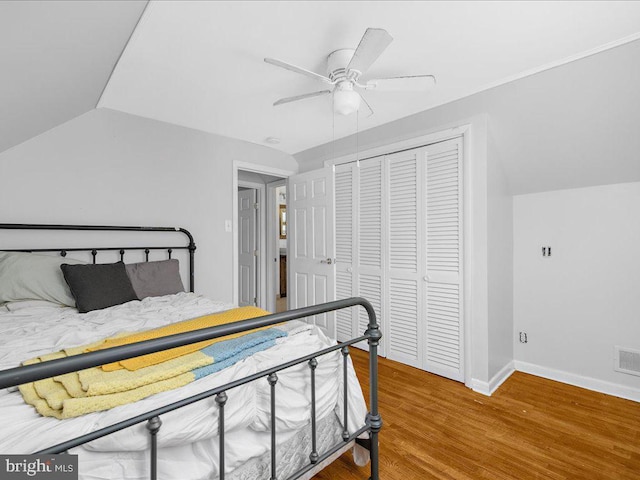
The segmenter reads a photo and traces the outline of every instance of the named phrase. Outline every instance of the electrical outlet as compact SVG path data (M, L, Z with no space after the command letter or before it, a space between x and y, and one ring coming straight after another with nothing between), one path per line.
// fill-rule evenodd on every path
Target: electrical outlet
M528 343L528 339L527 334L526 332L519 332L519 341L524 344Z

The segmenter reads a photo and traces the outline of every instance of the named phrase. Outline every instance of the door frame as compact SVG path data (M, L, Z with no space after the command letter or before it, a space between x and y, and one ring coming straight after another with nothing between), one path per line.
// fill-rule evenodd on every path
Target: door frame
M488 115L481 114L445 125L435 126L429 130L362 150L324 161L324 166L333 166L388 154L462 136L463 149L463 299L461 303L463 324L463 352L464 384L470 388L481 391L478 385L488 383L477 379L487 376L483 370L489 366L488 325L487 240L487 202L486 195Z
M286 179L297 172L296 171L280 169L258 164L234 160L232 168L232 190L233 194L232 203L232 234L233 252L232 256L233 268L232 280L233 304L238 305L239 292L238 277L239 279L238 262L239 255L238 248L238 202L237 193L239 185L238 176L238 170L279 177ZM266 230L264 222L266 221L265 210L264 206L258 212L260 232L258 268L261 273L258 275L259 287L257 291L258 299L258 307L266 309L268 275L267 274L266 249ZM249 183L253 185L248 188L255 188L256 183L247 182L241 182L245 186ZM259 200L261 205L265 205L263 198ZM265 185L261 184L263 188L263 193Z

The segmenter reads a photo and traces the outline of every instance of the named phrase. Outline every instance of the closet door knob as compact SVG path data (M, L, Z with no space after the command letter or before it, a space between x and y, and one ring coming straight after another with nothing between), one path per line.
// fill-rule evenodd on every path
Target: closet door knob
M331 265L333 263L333 259L329 258L325 259L327 260L321 260L320 262L322 263Z
M425 275L423 278L423 279L425 282L429 282L431 279L429 275Z
M346 271L350 273L354 272L353 271L353 268L351 267L347 267Z

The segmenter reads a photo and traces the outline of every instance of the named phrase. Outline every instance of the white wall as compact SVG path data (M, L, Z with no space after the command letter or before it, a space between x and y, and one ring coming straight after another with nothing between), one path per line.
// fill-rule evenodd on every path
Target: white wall
M30 140L0 155L0 217L3 222L30 223L71 223L176 226L187 228L194 234L197 246L196 259L196 291L224 301L232 301L232 234L225 232L224 221L233 219L232 161L248 162L286 170L297 170L297 163L291 156L266 147L135 116L107 109L97 109Z
M512 368L513 350L513 200L503 165L502 155L495 141L493 134L494 125L490 121L488 138L487 187L487 205L488 287L488 318L489 364L488 369L489 391L493 391L510 373Z
M614 344L640 350L640 183L636 182L518 196L514 196L514 302L515 332L524 331L528 334L528 344L515 343L516 368L640 401L640 377L614 372ZM542 257L541 246L552 246L552 257Z
M500 151L503 166L513 195L640 180L640 162L637 155L640 150L640 107L640 61L640 40L638 40L543 72L478 93L454 102L373 128L345 138L295 154L302 172L321 167L324 160L342 156L353 151L358 142L361 148L385 144L390 140L422 136L427 130L479 114L487 114L496 146ZM372 92L366 97L375 111L378 93ZM409 101L410 94L402 94L402 101ZM453 79L438 79L447 82Z
M486 114L489 128L486 138L485 163L471 160L473 189L472 206L476 215L472 230L475 246L472 269L474 302L468 308L473 308L471 365L474 389L488 393L509 373L514 358L513 341L519 327L513 323L513 276L519 267L513 265L513 221L522 215L513 211L511 195L590 186L640 181L640 135L635 134L640 128L640 61L640 40L561 66L365 131L295 154L301 171L314 170L327 160L354 152L357 144L363 150L422 135L463 123L466 119ZM556 318L558 333L571 328L573 319ZM477 146L474 152L482 154L483 146ZM597 339L600 334L597 329L590 333ZM372 96L370 101L375 111L375 100ZM477 130L472 136L485 135Z

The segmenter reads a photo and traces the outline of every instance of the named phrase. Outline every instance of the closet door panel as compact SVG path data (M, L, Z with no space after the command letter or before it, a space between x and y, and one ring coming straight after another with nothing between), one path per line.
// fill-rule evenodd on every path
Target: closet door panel
M422 367L421 354L422 347L420 340L420 328L417 320L420 316L418 299L419 295L419 282L411 279L389 278L389 324L388 333L389 337L388 344L388 357L395 360L420 368Z
M365 274L361 273L358 277L358 287L359 291L358 295L368 300L372 305L376 314L377 320L380 325L384 320L381 315L384 296L383 289L382 276L378 274ZM368 324L368 316L366 312L363 308L358 308L358 322L356 335L362 335L367 328ZM379 351L380 355L385 356L385 352L382 348L382 342ZM360 343L356 346L368 349L368 345ZM384 326L382 326L383 331L384 333Z
M355 177L353 164L337 165L335 171L335 221L336 227L335 231L336 239L336 299L350 298L359 294L354 288L354 275L353 271L356 216L354 204L354 185ZM353 308L336 311L337 333L337 340L342 341L350 339L357 335L357 309Z
M388 307L388 321L387 335L388 357L416 367L422 367L423 329L420 324L422 304L421 295L422 286L420 281L423 235L421 231L420 213L422 206L420 200L423 185L421 159L424 155L423 149L415 149L390 155L385 158L388 199L387 242L387 254L388 262L386 271Z
M359 170L359 249L359 267L369 267L381 273L382 265L382 234L382 167L381 159L372 159L361 163Z
M336 312L337 330L337 341L344 341L353 338L354 334L353 321L353 309L343 309ZM336 299L341 299L350 298L357 295L353 293L353 282L352 273L337 270L336 275Z
M461 139L454 139L427 147L426 218L427 237L426 248L426 277L427 281L426 304L426 346L425 365L427 370L460 381L464 380L463 373L463 342L461 301L462 257L462 172L461 168L462 152Z
M384 267L385 258L384 253L384 228L385 224L383 204L383 157L362 161L356 168L357 187L356 202L358 209L357 219L356 254L357 261L356 268L356 282L359 295L369 300L372 304L384 335L386 331L386 321L383 315L385 306ZM359 309L358 316L357 334L360 334L366 330L368 323L368 317L363 309ZM383 337L379 350L380 354L386 356L387 339Z

